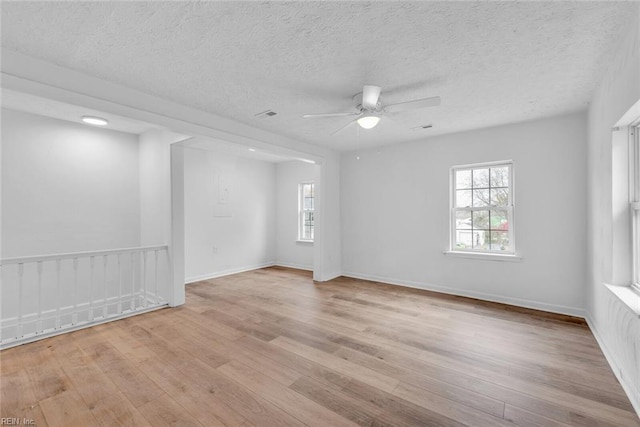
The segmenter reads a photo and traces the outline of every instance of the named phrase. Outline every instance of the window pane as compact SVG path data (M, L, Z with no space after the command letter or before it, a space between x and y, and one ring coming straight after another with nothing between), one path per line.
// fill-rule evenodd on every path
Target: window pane
M509 167L504 167L490 168L491 187L509 187Z
M472 248L473 244L472 245L473 239L473 232L469 230L468 231L462 230L464 231L456 231L456 239L455 246L459 249Z
M473 229L473 249L489 249L489 230L479 230Z
M471 188L471 170L463 170L459 171L456 171L456 189L464 189Z
M483 211L473 211L473 229L489 229L489 210Z
M640 253L637 251L640 251L640 210L635 210L633 214L634 227L635 237L634 235L635 245L632 254L634 260L636 276L634 279L634 283L640 286Z
M303 194L305 198L308 197L313 197L314 195L314 185L312 184L304 184L303 187Z
M493 206L508 206L509 188L492 188L490 191L490 204Z
M304 215L304 222L305 226L313 226L314 220L314 213L312 212L305 212Z
M457 211L456 214L456 221L455 228L458 229L471 229L472 225L471 212L465 211Z
M314 230L314 212L305 212L303 216L303 227L302 238L306 240L313 240Z
M493 231L492 229L490 239L491 243L489 248L494 251L509 251L509 239L507 231Z
M303 209L306 210L314 210L314 197L306 197L305 195L303 203Z
M314 228L311 226L306 226L304 227L303 240L313 240L313 232Z
M505 231L509 229L507 211L493 210L490 213L490 227L492 231L497 230L501 230Z
M472 191L470 190L457 190L456 193L456 207L469 207L471 206L472 196Z
M473 181L473 188L489 188L489 169L487 168L485 169L475 169L472 171Z
M473 193L473 207L478 207L489 206L490 204L490 192L488 189L476 190L474 188Z

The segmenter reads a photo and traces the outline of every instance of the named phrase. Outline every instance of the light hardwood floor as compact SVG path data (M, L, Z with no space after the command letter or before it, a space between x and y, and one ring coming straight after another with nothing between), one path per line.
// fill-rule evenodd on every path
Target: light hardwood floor
M269 268L187 285L187 302L183 307L162 310L25 345L0 352L1 416L34 419L38 426L190 426L272 426L303 425L329 427L346 425L397 426L492 426L640 426L640 422L583 320L491 303L341 277L327 283L313 283L310 273L280 268Z

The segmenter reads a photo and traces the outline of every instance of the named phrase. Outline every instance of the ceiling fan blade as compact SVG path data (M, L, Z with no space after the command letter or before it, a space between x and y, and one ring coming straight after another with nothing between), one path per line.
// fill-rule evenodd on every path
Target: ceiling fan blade
M332 133L331 132L331 136L333 136L344 130L348 127L357 122L357 118L356 120L349 121L346 125L340 128Z
M328 117L337 117L350 116L354 116L359 114L361 113L355 112L344 112L342 113L329 113L307 114L302 116L305 118L309 118Z
M364 85L363 89L362 100L362 107L366 109L375 109L377 105L380 96L381 88L377 86L369 85Z
M387 105L383 108L387 112L397 112L430 107L437 106L441 105L441 98L438 96L399 103Z

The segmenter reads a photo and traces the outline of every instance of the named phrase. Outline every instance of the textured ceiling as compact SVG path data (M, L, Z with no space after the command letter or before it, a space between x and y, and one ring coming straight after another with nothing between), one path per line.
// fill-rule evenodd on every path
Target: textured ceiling
M2 45L6 48L187 105L303 141L342 150L414 140L435 135L560 114L585 108L615 45L630 26L632 14L638 14L639 3L612 2L183 2L2 2ZM347 123L349 118L302 119L304 113L352 111L351 97L365 84L382 85L384 102L390 103L438 95L442 97L441 107L389 115L374 129L365 131L353 126L335 136L330 134ZM254 114L270 109L279 114L270 118L255 118ZM423 124L434 124L431 130L410 129Z

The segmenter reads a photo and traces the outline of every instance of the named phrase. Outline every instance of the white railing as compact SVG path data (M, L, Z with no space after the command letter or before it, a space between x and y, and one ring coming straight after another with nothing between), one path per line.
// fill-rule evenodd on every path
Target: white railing
M0 260L2 280L0 288L0 348L6 348L65 332L156 309L168 305L170 293L170 271L167 245L14 258Z

